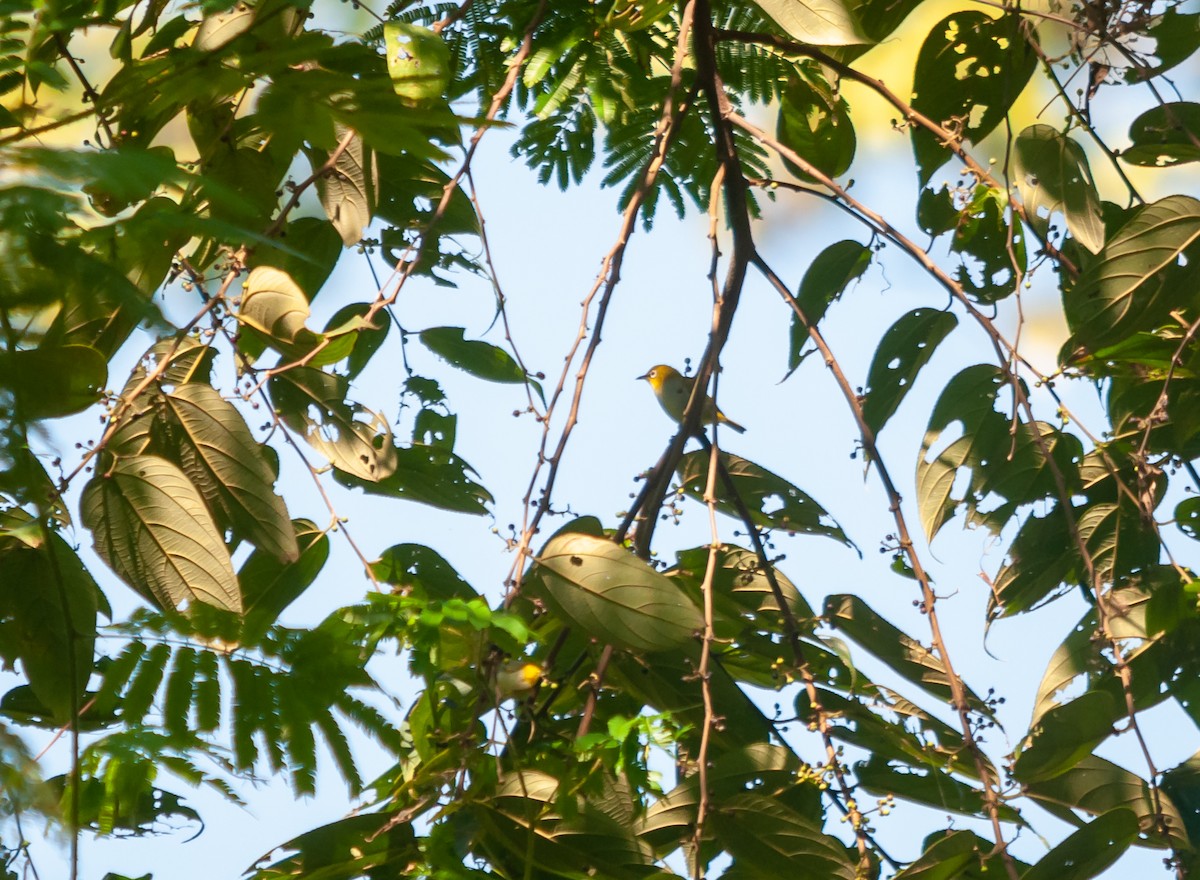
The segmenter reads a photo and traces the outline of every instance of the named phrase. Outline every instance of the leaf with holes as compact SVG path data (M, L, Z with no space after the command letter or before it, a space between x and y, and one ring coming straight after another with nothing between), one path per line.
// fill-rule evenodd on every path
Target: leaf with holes
M825 509L804 492L786 480L754 463L730 453L720 452L720 460L737 494L748 509L753 522L761 528L778 529L791 533L821 535L833 538L853 548L854 544ZM697 450L683 455L677 471L680 483L686 494L702 502L708 480L710 453L706 450ZM716 485L718 509L730 516L740 518L738 508L728 487L718 474Z
M868 372L866 400L863 405L863 418L873 433L877 435L897 409L911 388L916 376L930 359L940 343L957 325L957 318L950 312L926 308L918 308L905 314L886 331L877 348Z
M529 377L509 353L499 347L480 340L465 340L465 329L457 327L437 327L420 332L420 339L430 350L454 366L479 378L494 382L511 384L528 382L544 401L544 397L540 384Z
M797 302L809 325L817 326L833 302L837 300L852 282L862 276L871 263L871 250L857 241L843 240L830 245L815 258L804 274L797 295ZM791 324L788 369L793 372L816 347L809 347L810 338L807 326L793 312Z
M164 397L165 406L178 430L173 432L182 469L201 491L211 508L225 513L237 532L248 538L258 547L284 562L295 561L298 551L295 536L283 499L274 492L275 475L241 414L211 386L197 382L181 385Z
M1084 152L1078 143L1049 126L1038 124L1024 129L1015 139L1012 172L1030 221L1043 236L1047 235L1051 217L1056 212L1061 212L1073 238L1093 254L1101 252L1105 241L1105 230L1098 193Z
M96 475L85 487L80 503L83 523L93 532L95 549L110 567L136 590L166 608L177 608L188 602L199 601L240 614L241 596L227 549L197 489L176 466L156 456L133 456L120 459L109 473Z
M566 533L552 539L537 557L537 564L529 576L528 584L564 618L598 641L631 651L662 651L688 643L703 626L703 620L698 610L674 582L622 547L606 539L578 533Z
M1172 102L1156 106L1143 113L1131 123L1129 135L1132 145L1120 152L1121 159L1130 164L1155 167L1166 167L1200 160L1200 104L1192 102Z
M1018 19L1011 16L993 18L980 11L955 12L932 27L918 55L914 77L916 91L911 101L914 108L967 143L978 144L1003 120L1029 80L1037 64L1037 56L1027 44ZM920 185L926 185L935 171L949 160L952 154L939 135L915 124L911 129Z
M269 385L272 399L285 423L300 434L338 470L353 478L376 483L392 475L396 470L397 456L390 427L384 417L348 399L349 381L343 377L309 367L295 367L271 377Z
M394 20L385 23L383 32L388 72L397 95L413 101L438 99L446 89L451 75L450 49L440 36L427 28L409 22Z
M1078 469L1083 450L1079 439L1040 421L1033 427L996 410L998 394L1008 386L1004 373L989 365L970 366L953 377L934 406L919 456L916 475L919 510L926 534L931 541L961 505L966 508L969 522L985 526L998 533L1020 507L1057 494L1054 468L1060 473L1069 491L1079 485ZM942 436L953 425L961 426L962 435L938 451ZM969 476L962 497L953 497L955 484L964 469ZM1048 465L1043 446L1050 452L1053 468Z

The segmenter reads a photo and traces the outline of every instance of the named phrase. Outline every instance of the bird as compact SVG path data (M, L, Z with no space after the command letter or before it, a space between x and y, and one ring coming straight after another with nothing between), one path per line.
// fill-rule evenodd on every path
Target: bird
M638 379L647 381L650 385L665 412L676 422L682 422L684 411L692 392L695 378L683 376L671 366L660 364L652 367ZM731 420L715 406L713 399L705 394L701 414L701 422L705 424L720 423L739 433L744 433L745 427Z
M520 697L529 694L543 677L543 671L541 667L533 662L516 660L510 660L501 664L496 675L496 687L501 698Z

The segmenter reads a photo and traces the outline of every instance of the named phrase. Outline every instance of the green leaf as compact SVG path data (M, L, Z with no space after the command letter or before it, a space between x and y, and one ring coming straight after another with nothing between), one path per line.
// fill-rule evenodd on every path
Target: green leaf
M60 346L46 344L33 349L0 351L0 400L8 399L3 406L21 420L55 418L80 412L98 402L107 380L107 362L103 354L90 346L69 344Z
M222 510L239 533L246 536L258 547L284 562L294 561L298 554L295 536L283 499L274 492L275 475L244 419L234 406L209 385L197 382L181 385L163 398L179 429L180 463L185 473L200 490L213 508Z
M839 298L849 285L863 274L870 265L872 254L870 249L856 241L844 240L830 245L817 256L804 274L797 295L798 304L811 325L816 326L822 320L830 305ZM791 327L788 369L793 372L815 348L809 348L808 328L793 314Z
M337 469L350 477L373 483L386 479L396 471L397 457L391 429L384 417L348 400L349 380L311 367L296 367L271 377L269 386L272 398L285 423L300 434Z
M451 62L449 48L439 35L424 27L407 22L394 20L384 23L384 38L388 71L395 92L403 98L418 102L440 98L448 87L451 74Z
M1022 875L1022 880L1088 880L1097 876L1117 861L1138 838L1139 832L1138 818L1130 809L1116 808L1101 815L1063 840Z
M855 773L864 789L876 794L891 795L944 812L946 811L967 816L977 816L986 812L984 794L981 790L958 779L942 768L898 766L877 754L866 761L854 765ZM1001 820L1012 822L1019 821L1021 816L1011 807L1001 804L999 811Z
M933 408L918 460L916 477L919 509L925 532L931 541L960 506L965 506L970 523L984 525L997 534L1021 506L1057 495L1057 484L1034 430L1050 453L1053 465L1063 477L1069 492L1078 485L1079 461L1082 457L1082 445L1077 438L1040 421L1034 427L996 410L998 394L1007 386L1005 373L990 365L973 365L952 378ZM942 435L953 425L961 425L962 435L933 456ZM951 495L963 469L969 474L961 499Z
M857 875L846 847L838 840L823 833L820 825L770 798L748 792L713 806L711 819L714 830L733 857L735 866L752 877L775 880L785 877L801 880L853 880Z
M1113 720L1121 714L1121 707L1111 695L1103 691L1089 691L1070 701L1046 710L1031 728L1029 735L1018 749L1012 775L1021 782L1033 782L1051 778L1069 769L1086 756L1113 733Z
M537 565L529 575L529 584L553 606L561 616L598 641L631 651L662 651L688 643L704 625L700 614L675 583L625 549L608 540L578 533L568 533L552 539L537 557Z
M370 222L377 203L378 171L372 151L365 147L360 135L353 133L347 146L336 158L332 168L318 177L316 184L318 195L328 218L341 237L345 247L352 247L362 239ZM345 126L338 124L334 128L339 142L351 131ZM314 172L321 166L322 156L326 162L329 157L318 151L314 160Z
M289 523L298 552L290 561L284 561L271 553L255 550L237 572L243 599L244 610L241 641L248 644L257 644L270 625L276 622L280 614L312 584L324 566L329 556L329 540L327 534L308 519L298 519Z
M83 523L93 532L96 551L115 572L138 592L169 609L194 601L199 601L240 614L241 598L229 554L198 491L179 468L156 456L132 456L120 459L108 473L98 474L85 486L80 503Z
M238 321L265 336L275 348L286 351L309 351L320 341L321 336L305 327L310 314L308 298L287 272L268 266L259 266L251 271L242 288L241 304L237 313Z
M528 377L508 352L492 344L477 340L465 340L463 327L439 327L420 332L420 339L429 349L454 366L482 379L502 383L530 383L542 395L539 384Z
M805 69L805 76L793 76L780 97L777 129L779 141L831 178L839 177L848 171L853 161L856 148L856 136L846 100L815 70ZM806 173L785 158L784 162L790 172L808 183L817 179Z
M65 724L78 712L92 668L100 590L75 553L57 533L51 532L48 541L35 548L21 545L0 551L0 647L7 660L19 659L23 673L39 702L52 712L57 723Z
M1105 229L1098 195L1084 151L1075 141L1049 126L1039 124L1023 129L1014 142L1013 175L1030 221L1045 235L1053 212L1062 212L1071 235L1092 254L1099 253L1105 244Z
M754 523L761 528L782 530L790 534L801 533L831 537L851 547L855 546L825 509L804 492L784 479L752 462L730 453L720 452L720 460L740 498L748 509ZM680 485L689 496L702 501L708 481L710 454L708 450L699 450L683 455L678 468ZM737 508L724 481L719 476L716 483L718 509L730 516L740 518Z
M751 791L797 810L814 821L819 821L820 811L819 800L814 804L815 787L796 782L803 766L798 757L787 748L763 743L754 743L723 754L714 761L707 774L709 803L718 805L727 799ZM694 829L699 801L699 776L694 774L684 779L672 790L655 801L637 824L637 834L650 841L660 853L671 850Z
M482 515L488 513L488 505L494 501L488 490L471 478L476 473L468 463L445 448L434 446L414 446L392 449L396 465L393 473L381 480L367 480L338 469L333 476L343 486L360 488L367 493L406 499L446 510Z
M378 561L371 564L372 572L379 581L401 589L406 594L414 594L420 599L445 600L453 598L471 599L477 597L477 593L440 554L428 547L419 544L405 543L395 545L385 550Z
M1064 293L1064 308L1073 337L1063 348L1070 351L1079 345L1094 350L1118 340L1135 330L1154 330L1159 321L1166 321L1177 302L1176 291L1195 283L1200 256L1200 201L1189 196L1175 195L1143 207L1110 237L1099 259L1092 263L1076 284Z
M969 831L948 831L931 835L924 841L924 849L920 857L894 876L893 880L965 880L969 876L974 880L975 874L968 875L963 872L971 866L977 866L996 850L995 844ZM995 864L1000 860L999 853L990 858ZM989 870L1004 871L998 863Z
M1200 104L1180 101L1156 105L1131 122L1129 135L1132 145L1120 152L1120 156L1124 161L1134 165L1157 167L1167 167L1200 160Z
M926 308L918 308L905 314L888 329L877 347L868 372L866 398L863 404L863 418L872 432L876 436L895 412L911 388L919 372L930 359L940 343L957 325L957 318L950 312Z
M914 108L937 123L949 126L968 143L978 144L1002 121L1024 88L1037 65L1037 56L1026 42L1027 37L1018 16L991 17L980 11L955 12L932 27L920 50L914 76L915 92L912 102ZM928 184L934 172L951 158L951 153L935 134L918 124L911 128L920 186Z
M366 322L366 316L370 310L370 305L363 303L355 303L343 307L331 317L325 329L325 336L330 337L346 332L352 334L353 347L347 356L346 375L348 379L354 380L368 364L385 340L391 327L387 314L380 312L376 313L373 324Z
M862 600L855 595L830 595L826 600L823 615L830 625L848 635L854 642L880 660L906 680L938 698L948 702L953 699L949 675L943 663L934 653L881 617ZM992 709L963 684L964 690L973 709L991 717Z
M1137 817L1143 846L1162 847L1166 845L1159 827L1157 814L1149 787L1144 780L1127 770L1101 757L1090 754L1066 772L1052 778L1028 784L1025 788L1027 794L1046 808L1066 807L1099 816L1117 808L1130 809ZM1190 849L1183 820L1174 804L1160 791L1159 796L1168 834L1173 846L1184 849ZM1076 822L1072 814L1059 810L1055 814Z
M861 26L847 6L838 0L756 0L756 4L786 33L799 42L819 46L841 46L871 43Z

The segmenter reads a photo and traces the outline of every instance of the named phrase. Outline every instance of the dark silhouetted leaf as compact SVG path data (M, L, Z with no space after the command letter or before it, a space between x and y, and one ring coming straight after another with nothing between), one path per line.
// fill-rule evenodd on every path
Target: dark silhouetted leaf
M863 417L871 431L877 435L894 413L909 391L919 371L929 360L940 343L958 323L956 317L950 312L925 308L919 308L905 314L888 329L877 347L868 372L866 400L863 405Z

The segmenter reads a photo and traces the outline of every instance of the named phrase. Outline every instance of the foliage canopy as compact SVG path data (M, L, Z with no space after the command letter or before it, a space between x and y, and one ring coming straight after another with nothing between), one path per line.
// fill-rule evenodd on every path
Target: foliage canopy
M1188 563L1200 534L1200 202L1192 192L1143 197L1151 172L1200 161L1200 105L1183 97L1200 40L1200 14L1177 2L993 5L950 12L921 36L910 97L862 71L922 0L666 0L396 2L360 34L335 29L304 0L0 0L0 658L20 679L0 700L0 852L10 878L27 870L30 817L61 823L71 837L136 835L200 817L176 788L205 785L238 804L244 780L269 773L312 795L321 751L363 808L284 843L247 870L250 877L643 878L672 876L1076 880L1097 876L1133 847L1156 849L1177 878L1196 873L1200 840L1200 755L1165 768L1147 742L1144 714L1168 701L1200 726L1200 588ZM852 538L796 480L733 453L696 429L748 275L766 279L791 322L791 370L818 352L839 392L895 528L884 548L919 611L901 627L871 607L869 593L830 595L815 609L787 573L774 541ZM554 491L631 235L664 208L712 218L712 325L685 420L623 516L547 518L569 503ZM517 129L513 154L565 190L594 170L616 192L621 221L558 376L532 372L509 329L499 280L492 342L450 325L408 333L391 309L414 277L448 285L464 273L494 274L470 169L477 144L505 120ZM480 381L517 386L543 431L505 585L468 584L450 561L419 542L360 548L339 519L350 489L474 516L493 511L493 497L456 450L457 420L437 376L414 373L405 354L415 344ZM999 724L994 695L975 691L956 668L926 564L928 543L958 518L998 535L1006 551L990 579L989 622L1020 617L1070 593L1087 605L1038 683L1028 730L1008 730L1009 756L984 735ZM883 259L914 259L928 276L928 296L881 335L865 377L849 377L822 331L827 314L853 307L855 281ZM859 201L849 181L863 125L842 90L849 82L887 102L912 153L912 223ZM766 199L827 200L861 223L863 240L828 241L801 279L779 276L754 224ZM949 378L932 408L910 485L876 445L944 340L981 330L988 344L979 361ZM1021 292L1031 277L1053 277L1070 334L1051 373L1039 372L1020 349ZM358 600L309 627L280 622L295 599L347 574L325 570L332 540L347 539L361 566ZM310 307L344 255L363 256L391 271L318 327ZM711 542L654 557L656 525L688 505L712 513ZM924 843L900 853L880 844L877 825L895 798L929 807ZM403 712L392 712L371 663L399 651L419 688ZM1099 133L1092 109L1134 93L1151 97L1117 146ZM45 780L29 744L37 729L68 732L69 769ZM282 457L303 463L328 509L300 511L279 480ZM1008 844L1039 829L1038 806L1074 827L1026 862ZM402 363L401 400L358 400L356 381ZM1070 385L1097 389L1106 423L1082 425L1059 394ZM1028 88L1051 96L1056 115L1018 129L1012 108ZM390 756L387 772L365 780L353 744L365 737ZM140 597L139 611L113 621L113 573ZM740 545L719 538L716 513L738 520ZM77 442L73 454L57 453L55 426ZM954 184L931 183L947 164L961 170ZM1110 760L1120 736L1137 761ZM787 710L764 711L762 689Z

